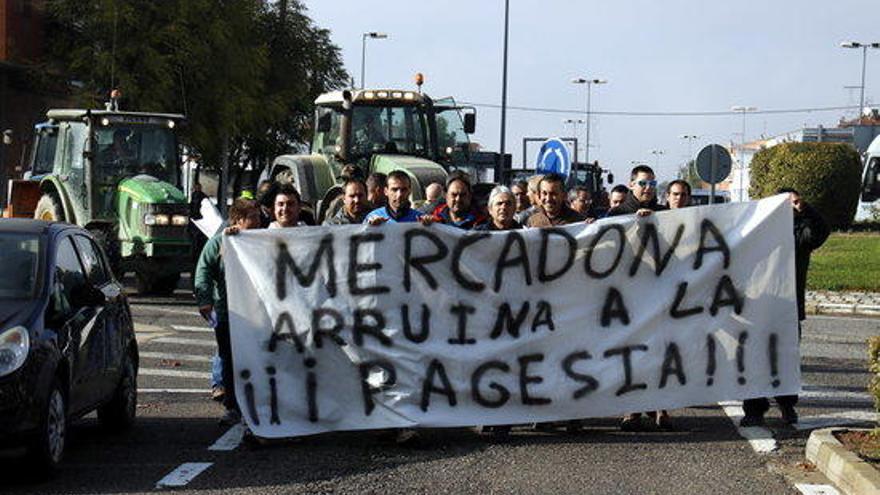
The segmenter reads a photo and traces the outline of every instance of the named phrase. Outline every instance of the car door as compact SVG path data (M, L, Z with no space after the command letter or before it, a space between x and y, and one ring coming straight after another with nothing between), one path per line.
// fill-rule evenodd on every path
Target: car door
M102 320L103 306L84 303L84 296L87 292L89 283L83 265L75 248L72 236L65 236L56 242L55 281L59 290L59 298L63 299L62 330L68 340L67 356L71 363L71 412L76 413L95 404L101 398L102 390L104 351Z
M113 392L121 377L122 362L127 336L125 331L127 325L122 288L112 277L105 258L93 240L80 233L73 237L89 283L103 294L105 303L98 311L98 325L96 329L101 335L96 336L95 342L102 344L101 376L100 384L95 384L101 388L101 397L106 397Z

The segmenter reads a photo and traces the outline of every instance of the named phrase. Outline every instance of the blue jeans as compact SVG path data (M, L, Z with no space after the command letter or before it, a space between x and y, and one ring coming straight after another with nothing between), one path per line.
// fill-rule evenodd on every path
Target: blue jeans
M219 352L215 352L215 354L212 358L211 363L212 361L212 388L219 386L223 386L222 369L223 361L219 354Z

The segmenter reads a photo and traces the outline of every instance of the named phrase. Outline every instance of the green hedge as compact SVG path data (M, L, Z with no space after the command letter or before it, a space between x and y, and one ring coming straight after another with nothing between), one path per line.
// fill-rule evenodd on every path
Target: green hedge
M875 336L868 339L869 351L869 370L872 375L869 384L868 389L874 398L875 408L880 413L880 336ZM879 423L876 432L880 434L880 425Z
M834 229L847 229L852 222L858 205L862 165L857 151L849 145L838 143L786 143L760 150L753 158L750 168L750 197L761 198L773 195L781 187L791 187L799 191L805 199L819 211Z

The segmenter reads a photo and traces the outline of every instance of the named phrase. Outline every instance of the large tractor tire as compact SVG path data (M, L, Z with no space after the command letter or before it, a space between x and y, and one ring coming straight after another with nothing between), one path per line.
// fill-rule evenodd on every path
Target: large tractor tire
M66 220L62 204L58 198L52 194L43 194L37 204L34 215L34 218L39 220L63 222Z

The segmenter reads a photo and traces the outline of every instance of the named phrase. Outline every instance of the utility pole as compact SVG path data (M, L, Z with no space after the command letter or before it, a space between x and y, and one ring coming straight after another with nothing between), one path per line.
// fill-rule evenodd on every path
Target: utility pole
M504 28L503 49L503 63L502 86L501 120L500 137L500 153L499 160L504 164L506 153L505 143L506 123L507 91L508 61L508 46L509 24L509 0L505 0Z

